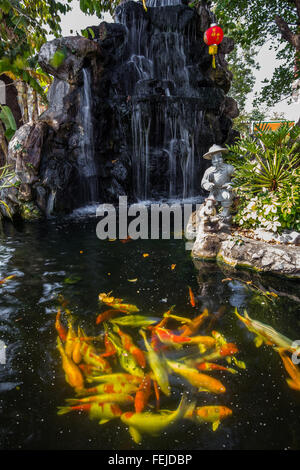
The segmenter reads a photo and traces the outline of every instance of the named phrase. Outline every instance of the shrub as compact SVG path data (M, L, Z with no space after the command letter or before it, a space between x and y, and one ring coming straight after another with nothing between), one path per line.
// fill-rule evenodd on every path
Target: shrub
M271 131L266 125L253 137L245 137L229 148L230 152L229 159L236 169L233 180L233 186L239 197L239 202L236 215L234 219L240 226L247 228L256 228L261 227L274 232L289 229L300 230L300 155L298 151L299 146L300 128L295 125L292 129L286 122L276 131Z

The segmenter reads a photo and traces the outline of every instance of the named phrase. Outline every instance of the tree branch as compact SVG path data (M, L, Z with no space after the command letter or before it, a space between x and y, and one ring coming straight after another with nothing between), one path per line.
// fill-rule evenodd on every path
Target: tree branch
M300 49L300 34L294 34L290 29L288 25L280 16L276 15L275 18L275 22L278 28L279 29L283 39L284 39L292 45L298 52ZM296 0L297 3L299 3L299 10L300 8L300 0Z

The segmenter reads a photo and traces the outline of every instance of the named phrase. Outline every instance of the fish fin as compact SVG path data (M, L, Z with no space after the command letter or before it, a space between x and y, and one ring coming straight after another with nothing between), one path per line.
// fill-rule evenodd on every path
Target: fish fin
M300 384L289 378L285 380L287 381L287 383L291 389L299 391L300 389Z
M100 425L104 424L110 421L110 419L101 419L99 422Z
M205 345L201 344L198 344L199 351L201 354L205 353L207 349Z
M132 438L136 444L138 444L142 441L142 437L138 430L135 428L131 426L129 428L129 432Z
M70 412L71 411L72 411L71 407L65 406L63 407L58 407L57 415L63 415Z
M68 403L68 405L76 405L80 403L80 399L65 399L66 403Z
M256 336L254 340L254 343L257 348L258 348L262 345L264 341L262 337L260 336Z
M215 431L217 430L220 424L220 420L216 421L214 421L212 425L212 430Z
M199 392L210 392L210 390L200 387L198 389Z
M227 368L227 370L233 374L235 374L239 371L236 370L231 368Z
M235 365L241 369L246 369L246 365L245 362L237 360L235 356L233 356L232 359Z

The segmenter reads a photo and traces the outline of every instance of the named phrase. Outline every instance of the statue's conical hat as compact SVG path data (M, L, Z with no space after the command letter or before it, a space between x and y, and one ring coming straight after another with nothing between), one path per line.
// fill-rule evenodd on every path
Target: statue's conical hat
M215 144L211 147L210 147L209 151L203 155L203 158L206 159L211 160L213 154L220 153L228 153L228 149L226 148L224 148L218 145Z

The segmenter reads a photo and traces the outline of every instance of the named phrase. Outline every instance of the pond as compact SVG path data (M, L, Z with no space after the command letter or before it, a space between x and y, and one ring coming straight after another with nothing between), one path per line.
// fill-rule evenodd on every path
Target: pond
M31 223L18 228L7 226L1 237L0 259L1 279L12 274L16 276L0 286L0 340L6 344L6 364L0 364L0 449L101 449L118 450L141 449L182 450L205 449L300 449L300 393L289 388L286 381L288 375L278 354L269 345L255 346L254 336L233 313L236 306L241 314L246 308L250 317L265 323L293 340L300 339L299 283L270 276L261 276L248 271L234 270L213 263L193 262L183 240L131 240L127 242L100 240L96 237L96 218ZM214 370L210 375L222 381L227 391L219 395L196 391L184 379L172 374L170 380L172 393L170 397L161 396L161 408L171 410L177 409L183 389L197 399L197 406L224 405L233 411L214 432L210 423L197 424L183 419L166 429L160 437L145 435L139 445L133 441L125 424L118 419L100 425L83 413L74 412L59 416L56 409L75 393L66 382L59 353L56 347L57 334L54 326L60 294L66 299L76 321L90 335L97 335L100 331L95 322L97 315L105 309L99 305L98 293L111 291L113 295L139 307L140 314L160 318L174 304L174 314L193 318L207 308L213 321L213 329L222 333L228 341L236 344L239 350L238 359L245 362L246 369L236 368L237 374ZM195 308L190 303L188 285L192 289L196 302ZM142 346L143 342L137 331L127 330ZM150 396L150 405L154 403L154 397Z

